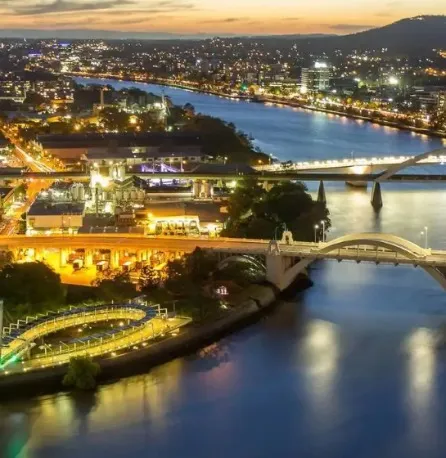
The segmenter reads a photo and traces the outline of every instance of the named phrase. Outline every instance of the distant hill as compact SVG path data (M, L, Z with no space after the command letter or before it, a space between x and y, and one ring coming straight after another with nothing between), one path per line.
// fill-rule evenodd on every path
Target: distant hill
M348 35L316 38L305 40L301 45L303 49L313 52L320 52L324 51L328 53L336 49L340 49L346 52L355 49L375 49L388 48L390 53L395 54L403 54L417 56L432 52L433 48L442 49L446 49L446 16L419 16L413 18L403 19L386 26Z
M361 32L347 35L305 34L300 34L260 36L220 35L223 38L248 41L256 40L262 42L270 49L278 49L282 47L288 47L291 39L297 43L301 51L311 53L325 53L329 54L338 49L347 52L354 50L366 50L387 48L391 54L403 54L414 57L431 54L433 48L446 49L446 16L420 16L412 18L404 19L383 27L375 28ZM2 29L0 33L0 37L19 38L33 38L44 39L48 38L71 39L90 39L123 40L130 39L154 41L163 40L167 41L211 39L211 34L188 34L140 32L119 32L107 30L88 30L74 29L70 30L10 29Z

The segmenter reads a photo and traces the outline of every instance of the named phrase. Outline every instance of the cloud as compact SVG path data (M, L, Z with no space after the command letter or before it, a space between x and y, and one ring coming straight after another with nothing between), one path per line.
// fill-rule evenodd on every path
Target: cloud
M76 12L80 11L103 10L113 8L117 6L134 4L132 0L113 0L97 1L79 2L71 0L54 0L49 3L42 3L26 6L19 6L13 11L18 15L38 15L55 13Z
M328 27L332 30L339 32L348 32L346 33L352 32L361 31L375 27L373 25L355 24L346 24L340 23L338 24L330 24Z
M395 9L396 9L403 6L403 2L399 0L393 0L391 1L390 1L385 4L383 9L374 14L375 16L380 17L387 17L394 16L395 14Z
M10 6L14 15L24 16L69 13L84 12L88 12L92 10L107 10L107 14L128 14L132 13L137 14L153 14L171 12L176 12L182 10L187 10L196 9L195 4L181 0L165 0L151 1L147 8L138 8L134 9L130 8L123 9L119 7L134 5L136 6L138 0L52 0L45 2L30 4L28 0L6 0L6 4Z
M295 21L299 21L302 19L299 17L288 17L286 18L282 18L281 21L285 21L290 22Z
M230 17L226 18L218 19L213 19L202 21L200 22L203 24L215 24L232 23L241 22L245 22L250 18L244 17Z

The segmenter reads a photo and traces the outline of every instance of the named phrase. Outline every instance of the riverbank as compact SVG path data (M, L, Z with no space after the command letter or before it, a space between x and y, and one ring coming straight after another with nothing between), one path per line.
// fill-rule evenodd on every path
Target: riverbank
M265 99L263 103L269 103L281 106L288 106L314 112L318 112L336 115L342 117L364 121L383 126L394 128L399 130L408 131L423 135L440 138L446 138L446 132L432 130L424 128L420 128L413 126L403 125L395 122L359 115L318 107L292 102L284 102L273 99Z
M131 352L114 357L96 359L101 367L101 373L98 379L99 383L107 383L122 377L143 373L158 365L163 364L173 359L190 354L239 330L254 323L277 306L282 298L287 298L287 292L280 294L272 285L252 285L243 292L241 301L229 314L209 323L196 327L192 325L182 330L179 334ZM16 374L5 375L0 378L0 400L48 394L64 390L62 379L67 370L65 365L35 371ZM289 289L295 296L296 291L303 291L313 284L305 273L297 277Z
M126 81L144 84L150 84L170 87L203 94L211 95L230 100L243 101L264 104L264 105L273 104L277 106L285 106L310 111L336 115L341 117L363 121L378 125L397 129L403 131L413 132L417 134L438 138L446 138L446 131L438 131L430 129L406 125L383 119L379 119L367 116L324 108L293 101L281 100L265 97L255 97L246 95L233 95L211 90L204 90L196 87L163 80L153 79L134 79L126 76L127 79L123 79L117 76L101 74L102 75L89 75L78 73L71 73L67 76L97 79L105 79L114 80L122 82Z

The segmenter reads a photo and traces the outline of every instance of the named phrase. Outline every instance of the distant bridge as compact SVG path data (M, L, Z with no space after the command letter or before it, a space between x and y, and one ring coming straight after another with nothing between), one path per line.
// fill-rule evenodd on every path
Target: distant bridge
M304 172L327 171L331 173L349 173L361 175L364 174L370 174L385 170L390 171L392 175L398 171L411 166L440 165L446 164L446 148L441 148L417 155L404 156L366 157L352 157L337 159L331 159L311 161L284 162L277 164L255 166L255 170L269 172ZM384 173L380 175L384 180L387 178Z
M365 158L319 161L291 164L291 166L273 165L257 167L257 170L251 173L210 173L188 172L127 172L125 177L136 176L144 179L167 180L189 180L199 185L193 188L198 190L196 197L201 197L203 185L206 190L203 197L210 198L213 194L213 186L220 183L236 182L249 178L254 178L266 186L270 186L281 181L301 181L305 182L316 181L320 182L317 200L326 202L325 191L323 181L338 181L350 183L362 183L373 182L371 201L375 209L382 207L381 182L418 183L431 183L446 182L446 174L400 174L403 169L417 165L434 164L443 164L446 160L446 147L430 151L416 156L407 156L380 158ZM89 173L72 171L64 172L21 172L4 173L0 171L0 180L53 180L60 179L82 181L89 181L91 177Z

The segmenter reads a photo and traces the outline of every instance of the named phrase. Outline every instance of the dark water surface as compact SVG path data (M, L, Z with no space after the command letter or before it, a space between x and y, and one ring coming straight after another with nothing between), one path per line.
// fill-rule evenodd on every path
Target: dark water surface
M446 321L446 294L421 268L328 262L315 264L311 274L316 285L290 302L279 305L272 314L260 322L189 357L175 360L143 375L122 380L100 388L96 394L82 399L60 394L0 406L0 457L12 458L81 457L87 458L110 457L253 457L417 458L446 456L446 371L446 354L434 347L432 340L433 330ZM192 102L199 110L232 121L264 143L271 145L271 152L284 159L299 159L307 155L341 157L352 151L392 153L419 152L439 146L440 141L323 115L231 101L177 90L165 89L176 103ZM371 209L368 192L332 186L327 195L333 222L332 238L348 232L371 231L393 232L421 244L420 229L429 226L429 246L446 249L446 194L443 186L425 188L384 186L384 208L378 215Z

